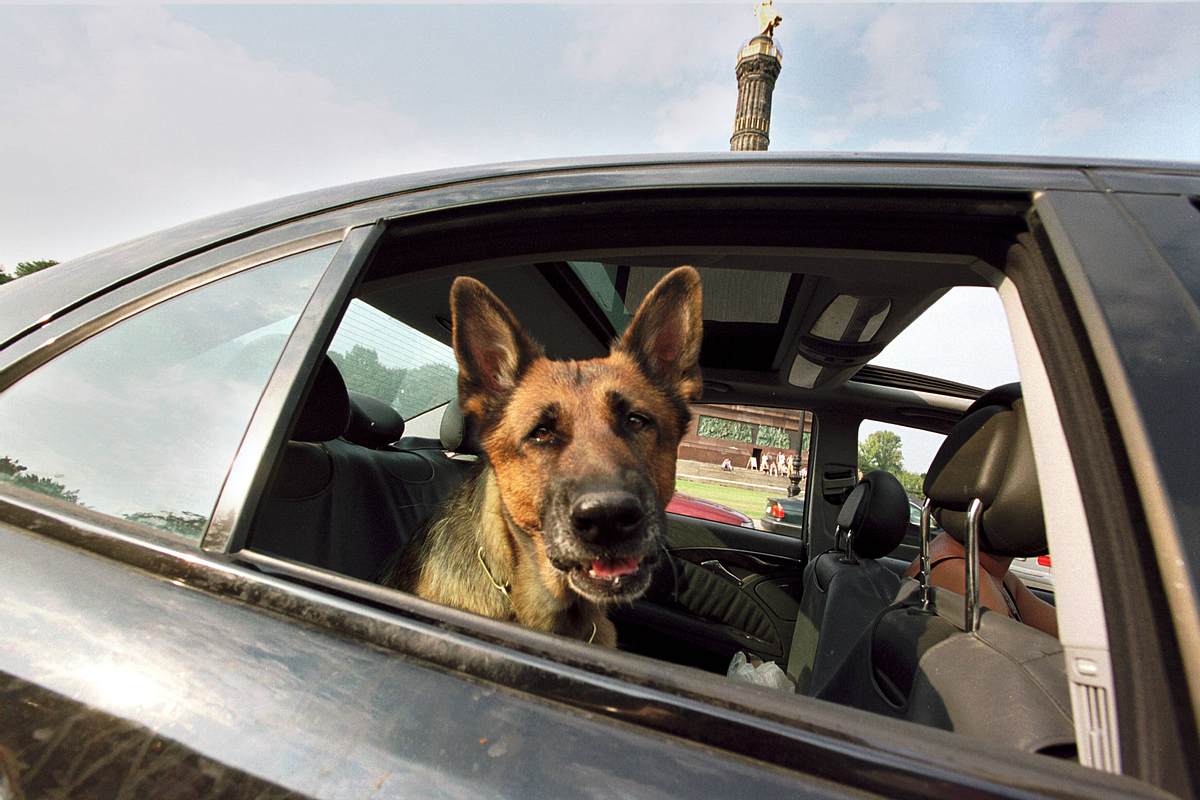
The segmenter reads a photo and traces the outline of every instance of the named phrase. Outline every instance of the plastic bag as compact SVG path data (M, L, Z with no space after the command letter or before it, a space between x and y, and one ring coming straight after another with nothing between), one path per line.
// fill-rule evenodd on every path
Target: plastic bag
M790 692L795 692L794 683L774 661L762 662L755 658L752 663L747 657L746 653L739 651L734 656L727 671L727 676L733 680Z

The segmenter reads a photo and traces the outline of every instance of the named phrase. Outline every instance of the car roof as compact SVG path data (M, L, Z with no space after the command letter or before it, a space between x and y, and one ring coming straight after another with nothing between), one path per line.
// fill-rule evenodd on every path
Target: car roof
M142 272L176 261L207 248L289 222L378 199L445 186L505 177L550 176L556 173L631 168L674 167L685 170L705 165L724 167L784 165L836 166L859 174L858 182L883 187L896 181L895 167L968 168L973 186L1043 188L1049 177L1071 173L1080 188L1095 188L1106 176L1081 174L1087 170L1127 177L1165 177L1183 180L1200 192L1200 165L1181 162L1000 156L913 155L878 153L708 153L610 156L529 161L465 167L393 176L327 188L260 203L181 225L88 254L6 285L0 292L0 342L6 343L49 318L69 299L90 296ZM932 186L939 182L935 170L926 174Z

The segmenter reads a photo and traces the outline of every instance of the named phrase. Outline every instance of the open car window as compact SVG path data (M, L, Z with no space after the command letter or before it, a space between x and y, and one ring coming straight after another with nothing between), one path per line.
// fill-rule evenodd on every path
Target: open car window
M706 520L800 537L803 529L804 490L808 473L808 451L812 429L812 415L802 410L723 404L692 404L692 419L678 449L676 472L676 492L667 511Z
M624 651L698 669L724 681L736 655L777 668L775 688L878 711L866 676L837 671L812 656L829 630L846 630L840 653L850 653L855 630L868 631L870 620L825 614L811 605L829 586L811 569L822 557L838 558L849 540L837 521L839 508L864 472L882 468L896 477L904 491L900 536L885 549L846 562L874 561L873 615L901 594L904 569L916 558L924 476L935 453L975 390L960 380L995 386L1015 371L1010 340L995 290L977 286L938 292L939 302L905 294L841 316L839 298L858 296L798 271L703 268L706 378L713 387L775 362L777 374L788 374L788 348L803 347L826 381L836 374L853 375L836 359L869 350L871 335L892 331L908 313L924 347L938 352L934 377L900 376L884 369L862 388L825 386L820 407L716 401L727 387L688 405L684 434L669 454L675 468L666 526L640 596L611 610L616 644ZM588 398L587 372L580 368L547 382L537 400L521 400L541 415L513 422L508 405L522 376L551 374L529 367L502 326L489 328L469 355L490 370L466 385L492 387L497 394L465 415L458 406L456 362L444 324L453 276L367 284L347 310L321 369L339 371L350 391L383 400L407 418L446 403L440 441L424 438L380 444L346 435L288 444L275 484L249 538L250 548L409 592L404 577L429 546L471 556L417 594L446 605L514 619L513 573L504 572L476 531L513 519L509 504L571 491L576 472L602 469L612 446L598 446L562 470L544 469L530 454L567 446L580 426L593 425L611 412L603 402L561 429L561 414ZM575 352L598 359L597 346L628 330L635 311L667 269L639 265L635 255L606 261L579 259L463 271L481 280L530 335L562 359ZM476 500L490 488L492 457L523 464L504 479L522 481L494 518ZM954 365L972 357L941 344L962 339L1008 353L981 368L957 372ZM616 580L643 568L640 560L591 560L592 581L622 569ZM455 516L477 520L455 544L430 544L431 530L444 537ZM946 325L968 326L979 307L987 307L979 330L945 333ZM484 426L504 450L485 455L477 430ZM614 373L605 384L609 396L632 391ZM454 598L455 580L472 587L472 600ZM487 307L473 309L485 323L505 318ZM887 361L887 350L872 362L913 368L918 361ZM930 430L893 421L905 416L924 418ZM646 413L637 394L628 394L634 418ZM532 524L550 525L551 513L539 510ZM920 386L927 399L914 402L910 385ZM942 399L931 392L943 384L953 391ZM917 350L898 336L900 354ZM591 642L587 630L564 634ZM831 692L837 674L842 694ZM806 388L793 383L797 400Z

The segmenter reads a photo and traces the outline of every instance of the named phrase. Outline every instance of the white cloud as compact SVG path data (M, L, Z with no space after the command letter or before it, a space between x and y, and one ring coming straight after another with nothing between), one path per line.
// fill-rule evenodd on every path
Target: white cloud
M669 102L658 114L658 121L655 137L655 146L668 151L705 150L720 150L728 147L737 99L737 88L732 81L702 84L693 94Z
M298 191L366 178L455 163L463 157L450 142L386 105L347 97L344 89L316 72L279 65L175 20L168 11L152 8L101 8L65 13L60 9L7 9L0 30L0 73L6 76L0 107L5 130L0 146L5 191L0 196L0 263L39 258L65 259L188 219Z
M1046 83L1077 82L1109 100L1115 95L1136 96L1170 91L1183 81L1200 76L1200 48L1197 44L1200 27L1200 5L1185 3L1160 5L1135 3L1085 7L1053 5L1039 11L1038 22L1046 32L1042 42L1040 74Z
M910 5L884 6L850 6L854 13L844 16L841 8L828 9L816 18L822 40L831 37L844 44L845 72L862 75L843 92L845 106L816 118L806 137L806 145L818 149L836 148L861 139L861 132L869 125L883 121L916 118L937 113L944 108L943 89L937 75L950 48L959 47L963 39L964 22L973 10L941 6ZM872 149L884 149L890 142L901 149L937 150L954 149L956 140L948 136L938 141L925 136L917 140L889 140L876 145Z
M807 146L817 150L834 149L849 139L853 132L853 128L842 119L830 115L819 119L816 127L809 132L807 138Z
M575 79L587 83L674 86L693 78L697 70L708 70L713 64L726 63L732 77L738 46L756 33L752 6L703 6L703 14L688 6L638 6L634 7L598 7L579 10L574 34L563 47L564 66Z
M885 138L867 147L868 150L884 152L939 153L967 153L973 150L973 140L984 124L984 119L980 117L953 134L945 131L930 131L915 137L901 138Z
M969 150L968 138L939 131L934 131L912 138L889 138L880 140L868 146L867 150L883 152L931 153L961 153Z
M936 67L934 61L953 39L953 28L960 15L950 10L939 8L935 14L925 6L892 6L880 13L866 28L856 52L864 59L867 72L866 77L852 94L852 107L848 116L853 124L878 118L906 117L936 111L942 107L941 89L934 75Z
M1102 127L1106 121L1103 111L1098 108L1077 108L1066 110L1041 124L1041 136L1050 143L1067 142L1072 142Z

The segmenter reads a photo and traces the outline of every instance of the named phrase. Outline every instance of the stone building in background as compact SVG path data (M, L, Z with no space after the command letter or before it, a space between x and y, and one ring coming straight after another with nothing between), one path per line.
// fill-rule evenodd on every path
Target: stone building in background
M779 409L740 405L691 404L692 419L679 447L678 458L718 465L728 456L737 468L745 467L751 455L760 463L763 454L775 456L781 453L786 457L800 451L802 455L801 467L807 465L808 439L811 432L812 414L791 409Z

